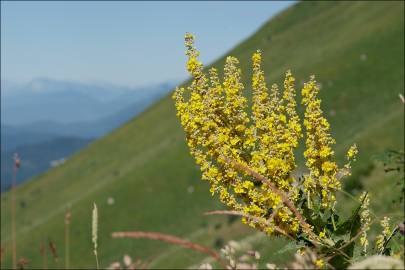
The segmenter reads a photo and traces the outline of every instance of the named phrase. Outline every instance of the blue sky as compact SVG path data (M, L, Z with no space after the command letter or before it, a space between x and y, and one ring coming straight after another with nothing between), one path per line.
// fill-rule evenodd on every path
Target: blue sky
M238 43L250 35L272 16L295 2L135 2L63 2L59 1L49 2L7 2L1 1L1 79L15 82L27 82L38 77L85 82L106 82L123 85L134 86L152 84L175 79L179 80L186 77L183 38L185 32L193 32L197 38L197 45L201 52L201 58L205 63L209 63L225 53Z

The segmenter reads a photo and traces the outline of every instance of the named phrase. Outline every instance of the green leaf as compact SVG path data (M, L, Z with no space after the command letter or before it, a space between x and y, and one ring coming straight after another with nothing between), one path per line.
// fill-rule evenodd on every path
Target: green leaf
M351 259L349 259L345 256L341 254L338 254L332 258L329 262L335 269L347 269L347 268L351 263ZM349 257L351 258L353 257L354 249L354 242L351 243L343 249L341 251ZM340 243L344 243L342 240Z
M357 234L361 227L361 223L360 214L361 207L364 202L364 200L355 210L352 214L347 220L342 223L338 225L337 229L335 232L336 235L343 235L349 233L350 233L350 237L354 237Z
M283 248L276 252L276 254L282 254L289 251L294 250L294 251L302 247L305 247L305 245L301 243L291 242L288 243L288 244L283 247Z
M331 237L334 242L337 243L340 241L343 241L347 243L350 239L350 235L347 233L348 234L336 235L332 235Z

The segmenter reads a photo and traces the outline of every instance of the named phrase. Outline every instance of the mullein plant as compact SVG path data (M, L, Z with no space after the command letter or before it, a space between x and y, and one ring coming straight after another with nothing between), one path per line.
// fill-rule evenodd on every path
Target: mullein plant
M244 86L242 82L238 59L231 56L226 58L223 81L220 80L217 69L211 68L205 74L203 65L199 60L199 53L194 45L194 36L186 33L185 42L187 59L186 68L192 78L189 86L177 88L173 95L178 116L186 135L187 144L202 173L202 178L210 183L212 195L218 194L221 201L231 209L232 214L238 213L242 218L242 222L269 235L284 236L294 240L298 245L310 248L318 254L317 266L321 268L328 266L336 268L347 267L353 260L355 243L366 253L367 247L367 231L371 222L367 210L369 199L367 195L362 196L359 206L347 220L341 220L336 210L336 194L341 188L341 179L350 174L351 164L355 159L358 152L355 144L348 149L346 157L348 162L342 167L338 167L333 149L335 141L330 132L330 126L321 109L321 101L318 96L320 89L313 75L304 85L301 92L304 109L303 120L298 116L297 109L295 79L289 69L286 73L282 92L275 83L268 89L261 66L262 54L259 50L253 54L252 91L253 89L251 115L248 114L248 100L243 94ZM306 139L304 155L308 172L298 178L294 173L297 167L295 152L302 138Z

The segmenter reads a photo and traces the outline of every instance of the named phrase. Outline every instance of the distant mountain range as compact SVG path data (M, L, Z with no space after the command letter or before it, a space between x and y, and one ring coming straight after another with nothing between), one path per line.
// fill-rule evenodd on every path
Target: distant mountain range
M37 79L25 85L2 84L1 101L1 169L2 191L10 185L11 177L11 160L14 152L18 152L22 158L24 166L23 172L19 176L19 180L23 181L50 168L50 162L65 158L82 148L92 140L100 137L117 128L143 111L157 100L161 98L173 88L174 83L166 83L140 88L134 88L111 85L93 85L45 79Z
M172 87L168 86L159 86L158 88L150 89L146 92L136 91L123 94L118 100L114 100L103 105L105 110L110 110L114 107L114 111L107 115L103 112L100 112L101 117L92 120L80 119L78 115L75 122L63 122L55 120L53 116L48 120L37 120L29 123L17 125L12 125L8 124L2 125L2 132L4 129L4 139L9 141L14 145L18 144L13 136L20 134L32 134L33 138L29 139L34 141L42 136L75 136L83 138L95 137L99 137L118 127L148 107L155 101L163 96ZM73 107L80 111L81 110L98 111L98 107L84 109L77 105ZM52 115L50 108L44 108L42 114ZM67 114L70 111L76 111L71 109L62 107L60 111L65 110ZM8 123L11 121L3 121ZM38 104L34 106L40 106Z
M20 85L8 83L2 85L1 102L1 116L2 124L12 125L17 126L32 125L36 126L35 122L53 122L67 124L78 122L96 121L102 118L108 117L133 105L139 106L165 94L174 86L174 83L165 83L143 87L126 87L109 84L95 84L93 85L81 83L40 78L32 81L26 84Z
M10 151L22 145L31 144L47 141L51 140L57 137L55 134L50 134L42 132L37 132L22 128L18 127L10 126L1 124L1 153L5 152Z

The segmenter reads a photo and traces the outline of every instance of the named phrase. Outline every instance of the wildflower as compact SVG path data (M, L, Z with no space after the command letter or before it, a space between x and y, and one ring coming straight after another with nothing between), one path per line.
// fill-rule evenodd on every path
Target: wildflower
M390 218L386 217L384 217L382 221L381 219L380 225L381 225L383 229L381 233L381 234L378 235L376 239L376 247L379 254L383 253L385 248L385 242L388 238L391 233L390 225L389 224Z
M116 270L121 269L121 265L120 262L115 262L111 263L109 267L106 269Z
M385 216L381 222L381 226L383 227L383 232L384 236L387 236L391 234L391 231L389 223L390 219L391 218L386 217Z
M353 145L352 145L349 149L347 153L347 159L350 160L354 159L358 153L357 145L355 144Z
M124 265L127 267L131 266L132 262L132 258L128 255L126 253L123 258Z
M112 197L108 197L107 200L107 204L109 205L113 205L115 203L115 199Z
M271 263L267 263L266 266L267 269L269 269L273 270L278 268L277 265Z
M199 269L204 270L202 269L206 270L210 270L213 269L212 265L208 263L204 263L200 265Z
M252 257L253 257L258 260L258 258L259 260L261 256L259 252L254 250L250 250L246 252L246 253Z
M376 241L376 247L379 253L382 253L384 249L384 236L381 234L377 236Z
M344 176L349 176L352 174L350 173L351 167L351 162L356 160L356 157L358 153L358 149L356 143L349 148L349 149L346 155L346 157L348 161L344 166L344 170L341 170L341 174L342 172Z
M370 223L371 221L369 207L370 202L368 193L367 192L363 192L359 199L362 203L360 211L360 217L361 229L362 233L360 237L360 242L363 247L363 253L366 254L367 252L367 248L369 244L367 237L367 232L370 228Z
M318 259L315 261L315 265L319 268L323 268L325 264L323 260L322 259Z
M245 172L240 172L226 160L231 160L246 167L268 179L275 188L288 195L288 199L294 204L299 198L299 181L291 173L297 168L295 153L305 126L306 148L304 155L310 173L304 176L303 188L308 202L308 208L320 199L324 209L333 209L336 200L335 193L341 187L338 176L339 168L335 161L332 147L335 142L330 133L330 126L323 114L318 96L319 88L313 76L302 90L302 104L306 107L302 126L297 111L295 80L290 70L286 72L282 90L275 84L268 88L261 65L262 53L257 50L252 57L252 99L251 118L248 114L247 100L243 93L244 86L242 82L238 59L231 56L226 58L224 69L224 79L220 80L216 69L212 68L205 75L203 65L199 60L199 53L194 45L194 36L187 33L185 39L188 71L193 78L189 86L177 88L173 95L178 116L186 135L186 140L191 154L202 171L202 178L211 184L210 193L219 195L220 200L231 208L254 218L242 218L244 223L270 234L279 234L274 226L280 227L289 234L294 235L300 231L300 223L297 217L274 190L267 184L251 177ZM351 155L355 154L352 148Z
M307 191L314 193L316 189L321 189L322 208L327 208L333 205L335 200L332 191L340 188L340 183L336 177L338 167L333 159L334 153L331 149L331 146L336 142L329 133L330 126L327 120L323 117L323 113L320 107L321 101L317 97L319 92L319 88L316 83L314 76L311 76L310 81L304 84L304 88L302 90L302 102L306 107L304 117L304 125L306 129L306 148L304 155L307 160L306 165L310 172L310 178L304 178L304 185ZM312 181L313 178L323 180L321 181Z
M319 235L320 238L325 238L326 237L326 233L325 230L324 230L320 232Z

